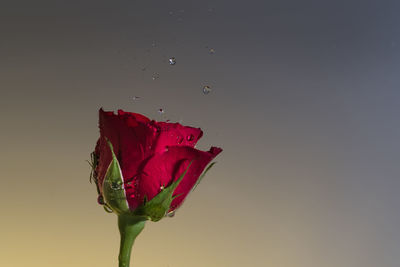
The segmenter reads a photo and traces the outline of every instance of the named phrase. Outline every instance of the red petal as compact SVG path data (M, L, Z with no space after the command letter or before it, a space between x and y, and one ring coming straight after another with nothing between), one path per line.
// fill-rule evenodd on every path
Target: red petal
M111 153L106 141L106 137L112 143L115 153L119 161L126 186L127 197L133 198L137 190L135 187L135 180L140 166L146 158L149 158L154 152L153 144L156 138L156 133L148 124L148 119L140 114L130 113L119 111L119 115L116 115L112 112L105 112L100 108L99 115L100 137L100 158L97 171L99 180L99 186L102 190L102 185L106 171L111 161ZM137 199L131 199L127 203L137 206Z
M182 204L183 201L191 190L206 166L222 150L218 148L213 148L208 152L201 151L188 146L171 146L168 150L161 154L155 154L146 164L140 177L139 184L140 199L143 200L145 195L149 201L160 192L162 186L166 187L179 178L181 174L185 171L189 163L193 160L192 164L189 168L186 174L175 191L173 195L181 195L174 199L171 205L171 210L175 209Z
M183 126L178 123L154 122L155 127L159 130L159 134L156 145L155 151L159 153L163 153L167 147L172 146L185 146L194 147L203 134L202 130L199 128L195 128L187 126Z

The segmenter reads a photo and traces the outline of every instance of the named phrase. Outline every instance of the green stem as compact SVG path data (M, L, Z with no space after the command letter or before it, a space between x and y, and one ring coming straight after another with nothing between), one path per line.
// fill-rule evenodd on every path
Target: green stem
M125 215L118 215L118 225L120 233L121 239L120 243L119 262L119 267L129 267L130 263L130 258L133 244L137 236L140 234L144 227L145 223L145 219L142 217L131 216Z

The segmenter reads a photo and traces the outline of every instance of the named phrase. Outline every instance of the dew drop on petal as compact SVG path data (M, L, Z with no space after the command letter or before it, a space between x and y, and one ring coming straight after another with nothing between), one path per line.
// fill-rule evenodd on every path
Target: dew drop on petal
M170 57L172 58L168 58L170 59L168 60L170 65L175 65L176 64L176 60L175 57Z
M193 141L194 137L193 134L189 134L187 137L187 141Z
M207 95L208 94L212 91L210 86L206 85L204 86L203 87L203 94Z
M180 144L183 142L183 137L179 136L177 136L177 143Z
M132 182L127 182L125 186L125 189L129 189L132 188Z

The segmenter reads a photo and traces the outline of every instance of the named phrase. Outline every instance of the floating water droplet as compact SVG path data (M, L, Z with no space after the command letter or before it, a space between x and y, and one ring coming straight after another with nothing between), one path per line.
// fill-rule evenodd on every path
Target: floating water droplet
M187 141L192 141L194 138L193 134L189 134L187 137Z
M161 108L157 111L161 114L164 114L165 112L165 110Z
M215 53L215 49L211 48L209 50L209 54L214 54Z
M179 136L177 138L177 143L180 144L183 142L183 137Z
M136 101L137 100L141 98L139 96L135 96L131 98L133 99L132 100Z
M159 73L153 73L152 78L154 80L158 79L159 77Z
M98 204L103 205L105 204L104 199L102 195L99 195L97 200Z
M203 94L207 95L208 94L212 91L210 86L206 85L204 86L203 87Z
M169 64L171 65L175 65L176 64L176 60L175 57L171 57L170 59L169 57Z
M154 49L157 45L157 44L154 40L151 45Z

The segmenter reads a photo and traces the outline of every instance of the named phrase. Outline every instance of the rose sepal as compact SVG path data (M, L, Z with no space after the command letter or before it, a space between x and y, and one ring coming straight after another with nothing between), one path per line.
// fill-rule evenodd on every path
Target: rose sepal
M139 216L143 216L154 222L158 221L165 217L169 210L170 210L173 199L180 195L173 195L175 190L186 174L191 165L193 161L191 161L186 169L177 180L172 183L166 188L162 188L160 193L155 196L154 198L149 201L146 201L146 197L142 205L137 208L133 213L134 215Z
M129 214L130 212L127 201L124 186L124 182L120 165L116 157L114 152L112 143L108 139L107 141L112 155L112 159L105 176L102 186L103 196L105 205L118 215L125 214Z

